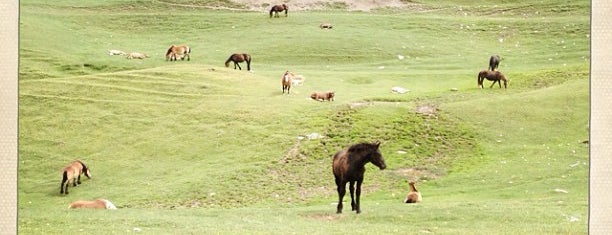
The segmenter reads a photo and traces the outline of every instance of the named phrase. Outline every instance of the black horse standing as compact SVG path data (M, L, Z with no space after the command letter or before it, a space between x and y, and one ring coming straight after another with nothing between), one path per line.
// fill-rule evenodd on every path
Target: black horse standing
M497 69L501 60L501 57L498 55L493 55L490 57L489 66L489 70L494 71L495 71L496 67Z
M349 189L350 189L352 211L356 211L356 213L361 213L360 204L361 185L364 179L365 165L370 162L378 167L382 170L386 168L386 165L382 155L379 150L380 142L375 143L362 143L353 145L336 153L333 157L333 162L332 166L339 199L337 207L337 213L342 213L343 206L342 201L346 191L346 184L350 183Z

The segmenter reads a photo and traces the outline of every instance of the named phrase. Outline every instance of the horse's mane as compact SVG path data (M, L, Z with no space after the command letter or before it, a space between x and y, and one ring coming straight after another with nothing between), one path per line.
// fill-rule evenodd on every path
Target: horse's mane
M356 144L349 147L347 151L349 154L350 155L358 155L361 157L363 157L363 153L366 153L377 149L379 145L379 143L372 144L370 143L358 143L360 144Z
M78 160L75 161L78 162L80 165L81 163L82 169L83 167L82 171L85 172L87 171L87 167L82 161Z
M175 46L176 45L172 45L167 51L166 56L167 57L172 51L172 50Z

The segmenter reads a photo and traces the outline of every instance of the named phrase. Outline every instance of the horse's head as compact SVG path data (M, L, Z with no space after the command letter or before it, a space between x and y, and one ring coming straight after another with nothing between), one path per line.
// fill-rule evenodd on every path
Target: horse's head
M78 163L80 163L82 167L82 171L85 175L87 177L90 179L91 179L91 174L89 169L84 163L79 160L78 159Z
M369 158L370 162L380 168L378 169L384 170L386 167L386 165L383 157L381 153L379 148L380 144L380 142L377 142L373 144L370 144L372 152L370 153Z

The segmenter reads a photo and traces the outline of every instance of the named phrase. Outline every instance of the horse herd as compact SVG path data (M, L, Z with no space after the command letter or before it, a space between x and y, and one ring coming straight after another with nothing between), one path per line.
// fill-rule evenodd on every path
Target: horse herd
M383 171L387 166L380 150L380 142L373 143L360 143L352 145L337 152L333 155L332 170L337 188L338 200L336 213L342 213L343 207L343 198L346 193L346 184L349 184L349 191L351 198L351 209L357 213L361 213L360 201L361 187L363 182L366 164L371 163ZM68 187L71 183L75 187L81 184L81 175L91 178L91 171L81 160L76 160L63 168L60 194L68 194ZM488 70L479 71L477 79L479 89L483 88L484 78L492 82L490 89L497 82L501 89L501 81L506 89L509 81L504 74L496 70L501 60L500 56L494 55L490 57ZM172 45L165 53L166 61L190 60L191 47L184 45ZM97 199L93 201L76 201L70 204L68 208L84 208L117 209L110 201L105 199ZM289 94L292 85L304 84L304 76L296 75L289 71L285 71L281 80L283 94ZM232 61L235 69L242 69L239 63L246 62L247 70L251 71L251 55L244 53L231 54L224 64L227 68ZM402 202L407 203L416 203L422 201L421 193L416 189L415 182L409 182L410 191ZM335 91L327 91L325 92L313 92L309 98L319 101L334 101ZM118 50L109 50L109 55L125 55L129 59L141 59L148 58L148 55L135 52L129 54ZM284 12L286 18L288 13L288 8L286 4L272 6L270 10L270 18L279 16L279 12ZM331 24L320 27L331 29Z

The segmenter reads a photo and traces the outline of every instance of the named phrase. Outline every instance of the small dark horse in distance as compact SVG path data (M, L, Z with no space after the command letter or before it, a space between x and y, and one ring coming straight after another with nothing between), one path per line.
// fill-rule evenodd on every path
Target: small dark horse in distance
M81 184L80 178L81 174L86 174L84 175L91 179L91 175L90 171L84 163L79 160L75 160L75 161L68 165L63 168L61 186L60 190L60 194L68 194L68 185L72 182L74 188L77 184Z
M507 85L509 81L505 76L505 75L498 71L483 70L479 72L478 77L478 84L479 88L483 89L483 85L484 79L486 79L493 82L490 87L491 89L496 82L498 83L500 88L501 88L501 84L500 80L504 82L504 88L507 88Z
M490 57L489 66L489 70L494 71L495 71L496 67L497 69L501 60L501 57L498 55L493 55Z
M351 203L352 211L356 211L356 213L361 213L360 204L361 187L364 177L366 163L370 162L382 170L386 168L386 165L382 155L379 149L380 143L376 143L361 143L353 145L338 152L333 157L333 162L332 167L335 178L335 182L337 186L337 190L339 198L337 206L337 214L342 213L343 206L342 202L346 191L346 184L350 182L349 186L351 198Z
M250 71L251 56L249 54L243 53L239 53L241 54L233 54L226 60L225 65L227 67L229 67L229 63L232 62L234 63L234 70L237 67L241 70L239 63L244 62L246 61L247 65L247 70Z
M270 14L269 12L270 18L272 18L274 14L275 19L279 17L279 12L285 11L285 15L287 18L288 14L288 6L285 4L281 4L283 5L274 5L270 10Z

